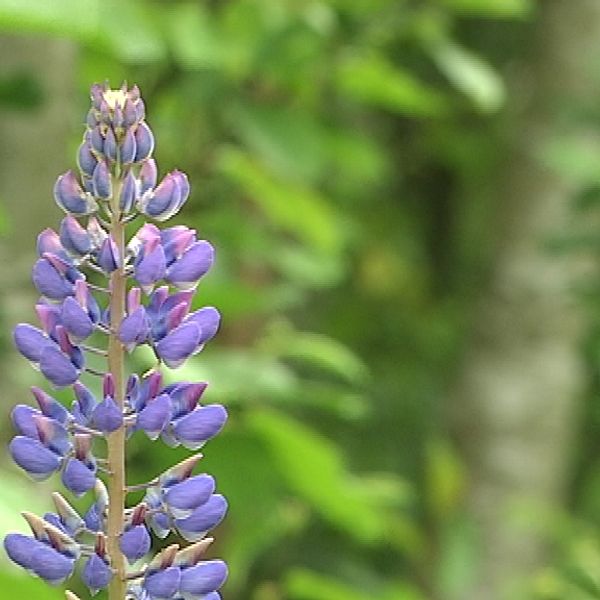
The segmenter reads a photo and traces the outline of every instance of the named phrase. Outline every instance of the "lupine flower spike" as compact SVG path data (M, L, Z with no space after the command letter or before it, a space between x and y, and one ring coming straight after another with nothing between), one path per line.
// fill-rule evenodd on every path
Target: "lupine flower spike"
M40 325L18 323L12 336L19 352L48 379L49 391L32 387L33 402L15 405L11 415L16 434L8 446L15 463L36 481L57 475L71 496L89 498L87 510L80 514L60 492L52 494L55 510L40 517L24 511L23 515L31 534L11 533L3 541L10 560L53 585L64 583L76 570L92 595L106 587L109 600L217 600L228 573L225 562L202 558L212 539L206 536L224 518L228 505L210 474L194 472L202 456L196 453L143 485L127 485L125 474L125 442L131 436L145 434L149 439L196 450L220 432L228 417L223 405L202 403L206 382L185 381L164 386L160 366L175 368L202 350L219 329L220 314L213 306L191 310L195 288L214 263L214 249L208 241L197 238L196 231L181 224L161 229L154 223L143 223L128 241L124 227L139 216L161 223L179 212L191 192L186 174L174 169L160 180L153 156L154 136L146 120L145 107L137 87L124 85L115 91L104 85L93 85L85 132L77 154L77 168L59 176L54 187L54 201L66 213L57 230L45 229L37 238L37 258L32 271L33 284L41 296L35 308ZM142 376L125 373L125 355L146 344L154 351L159 365ZM183 539L149 558L154 539L165 539L172 531ZM51 396L54 388L71 388L73 397L70 411ZM87 365L90 352L108 360L105 374ZM93 392L83 379L91 374L103 376L101 389ZM130 507L125 500L128 492L146 491L142 501ZM92 346L87 342L95 333L107 337L106 349ZM89 282L90 274L107 279L100 284ZM83 600L68 590L66 600Z

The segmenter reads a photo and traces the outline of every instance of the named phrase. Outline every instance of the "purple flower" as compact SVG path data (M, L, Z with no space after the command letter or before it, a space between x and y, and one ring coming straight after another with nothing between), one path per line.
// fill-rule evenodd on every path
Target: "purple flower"
M109 235L103 242L99 250L97 258L98 265L107 273L111 273L115 270L120 267L121 258L117 246L112 238Z
M52 451L45 446L38 440L23 436L17 436L9 443L9 450L13 460L33 478L37 480L42 480L47 478L61 467L62 459L58 454Z
M201 332L201 345L212 339L217 332L220 324L220 313L216 308L209 306L198 310L188 316L185 322L194 322L200 326Z
M16 347L23 356L34 363L39 363L42 350L50 341L48 337L40 330L28 324L21 323L16 326L13 332L13 339Z
M143 587L146 591L149 597L153 600L167 600L173 597L179 588L181 575L180 569L176 567L168 567L166 568L149 574L144 578Z
M23 436L39 440L38 430L35 422L32 416L41 414L38 410L26 405L19 404L14 407L11 413L11 418L14 428Z
M214 248L210 243L204 240L199 240L192 245L167 269L165 280L178 287L194 286L200 278L208 272L214 261Z
M49 546L42 544L32 549L31 560L31 570L37 575L51 584L58 585L70 577L73 572L75 564L75 560L62 554Z
M92 594L95 594L98 590L106 588L109 584L114 574L112 570L104 558L100 557L97 553L93 553L87 561L82 572L82 580L89 589Z
M190 516L194 509L207 502L215 490L215 483L214 478L207 474L203 474L184 480L184 481L163 489L163 499L173 517L180 519Z
M95 479L95 470L82 461L75 458L69 458L62 474L62 481L66 488L70 490L75 496L81 496L94 487Z
M212 560L200 562L194 566L182 570L179 591L184 595L199 597L204 598L204 595L213 593L221 587L227 579L228 573L227 565L221 560Z
M34 265L32 273L32 279L35 286L42 295L55 300L61 300L73 293L73 284L62 274L46 259L39 259Z
M80 371L69 356L66 354L56 345L47 344L42 348L39 359L39 365L41 371L47 379L57 387L64 387L74 383L78 378Z
M110 433L117 430L123 424L123 413L111 396L107 396L104 400L96 405L91 416L91 422L94 427L105 433Z
M88 193L84 192L72 171L68 171L58 178L54 188L54 197L56 202L65 212L80 215L85 215L93 213L97 210L97 203Z
M218 525L223 520L228 508L227 500L220 494L212 494L208 501L196 508L188 517L181 519L175 519L174 524L181 535L188 541L198 541L204 537L206 533Z
M112 187L110 174L108 166L105 161L99 161L95 168L92 177L92 181L94 193L95 196L102 199L108 199L112 194Z
M34 552L39 546L45 545L34 538L22 534L14 533L9 533L4 540L4 547L7 554L12 561L22 567L28 570L32 570L32 556Z
M151 545L151 539L146 527L142 524L127 527L121 537L120 544L121 550L130 563L132 563L144 557L149 552Z
M143 122L137 128L135 132L135 140L136 144L135 157L135 162L139 162L149 158L153 151L154 147L154 137L152 132L148 125Z
M48 394L36 386L32 386L31 391L37 402L42 414L55 420L64 425L66 424L70 417L69 412L56 400Z
M208 440L218 434L223 427L227 419L227 413L224 407L218 404L213 404L195 408L193 411L178 419L172 423L172 432L175 438L179 441L186 447L193 450L199 448Z
M125 317L122 322L119 331L119 339L130 352L137 346L145 342L150 332L150 324L145 310L143 306L139 306L132 312Z
M176 214L187 199L190 191L188 180L186 175L179 171L174 171L166 176L159 184L154 191L148 190L142 197L138 203L138 207L141 212L159 221L163 221Z
M96 462L91 452L91 439L89 435L85 434L76 434L74 438L75 456L68 459L63 470L61 479L66 488L72 492L77 496L81 496L94 487L96 480Z
M76 422L81 425L86 426L90 421L93 410L96 404L96 400L92 393L81 382L77 381L73 386L76 398L72 405L71 412Z
M87 132L84 140L78 149L77 162L79 168L84 176L91 177L97 164L97 160L93 152L89 134Z
M169 422L171 415L171 402L168 394L161 394L161 395L149 401L139 413L137 419L136 428L142 430L147 434L149 438L153 440L157 439Z
M196 351L200 344L202 332L199 326L191 322L185 323L176 328L159 341L156 346L156 354L163 360L168 367L175 368L181 365L184 361Z
M120 208L123 212L128 213L131 211L137 198L137 182L133 174L130 170L123 181L120 193Z
M91 239L89 234L72 215L67 215L61 222L59 231L60 233L60 242L65 249L73 255L80 256L87 254L91 251Z
M154 440L160 437L169 445L197 449L222 429L228 415L221 405L198 405L207 383L185 381L164 387L159 364L175 368L203 348L219 329L220 315L214 307L205 307L190 313L194 291L215 260L212 244L196 238L196 231L180 224L161 231L155 224L144 223L127 244L127 224L142 214L161 222L177 213L190 196L188 176L175 169L158 182L158 169L153 158L154 136L145 119L145 105L136 86L110 89L107 83L93 85L84 136L77 152L78 175L70 170L58 177L54 187L54 200L66 214L57 232L47 227L36 238L37 259L32 270L32 280L41 297L34 307L41 327L20 322L12 332L16 349L56 387L72 386L74 397L70 411L41 388L31 388L38 407L19 404L10 412L16 435L8 446L15 463L35 479L44 479L59 471L63 485L77 497L93 489L95 498L82 515L58 492L52 493L55 509L41 518L24 510L23 514L33 535L9 534L3 542L10 560L54 585L72 576L76 561L83 557L80 576L93 594L111 584L119 558L107 551L106 541L118 535L120 550L131 563L150 552L152 541L149 529L164 540L172 531L195 543L180 551L177 543L163 549L138 576L129 574L126 593L137 600L220 600L217 590L227 578L227 568L222 561L199 561L212 539L205 534L219 523L227 511L227 501L215 491L215 480L208 474L191 475L202 455L190 456L140 487L147 489L142 503L115 516L106 486L97 475L98 470L106 471L110 486L120 485L120 461L107 460L106 444L93 442L101 457L92 454L92 440L104 436L119 444L138 429ZM122 347L131 352L142 343L150 345L159 363L143 378L133 373L122 386ZM100 401L78 378L99 373L96 368L85 366L85 355L108 356L109 373L104 376ZM92 551L83 536L89 537L91 531L97 535ZM108 344L95 345L96 333L108 337ZM107 294L99 304L95 293ZM88 283L89 269L94 271L92 283Z

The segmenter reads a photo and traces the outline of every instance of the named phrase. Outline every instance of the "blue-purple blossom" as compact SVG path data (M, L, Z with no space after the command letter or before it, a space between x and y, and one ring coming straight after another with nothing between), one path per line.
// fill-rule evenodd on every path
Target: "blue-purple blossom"
M153 536L163 539L173 532L194 543L180 551L177 543L166 548L137 573L128 573L118 585L136 600L219 600L218 590L227 578L227 567L221 560L200 560L213 539L205 537L224 517L228 507L211 474L192 474L202 455L192 455L145 484L124 486L125 494L145 489L144 502L126 508L115 526L110 499L119 469L100 438L121 441L140 429L152 440L160 438L168 445L198 449L221 430L228 416L223 405L199 403L208 385L204 382L185 381L165 386L160 370L163 364L174 369L202 350L219 329L220 313L210 305L193 311L192 300L199 282L214 265L214 247L183 224L161 229L155 223L143 223L130 240L123 240L126 224L141 215L159 223L177 214L190 196L188 176L176 169L161 178L153 154L155 141L137 85L110 90L106 84L91 87L91 107L85 119L86 129L76 155L77 171L69 170L58 177L54 187L54 201L65 212L57 231L46 227L36 239L37 258L32 271L32 282L41 296L34 307L40 326L20 322L12 334L16 349L44 376L51 388L69 388L72 398L69 409L42 388L31 387L36 406L21 403L12 408L11 419L16 433L8 448L15 463L38 481L59 473L62 485L85 504L80 513L58 491L52 494L55 510L40 517L23 511L32 535L9 533L3 541L10 560L54 586L71 577L79 560L81 578L92 594L111 585L123 556L132 564L150 554ZM123 349L133 353L141 345L149 345L159 363L143 377L133 373L122 387ZM112 374L96 366L104 359L122 361ZM87 377L101 376L102 391ZM92 345L104 335L109 344ZM94 534L97 542L91 547L88 539Z
M185 539L189 541L197 541L203 538L207 532L213 529L222 521L226 514L228 509L228 505L226 499L221 494L213 494L205 503L197 507L189 516L182 519L174 519L174 526Z
M132 563L142 558L149 552L151 545L151 538L144 524L139 524L126 527L122 535L120 542L120 546L121 550L128 560Z
M86 562L82 574L82 579L85 584L94 595L95 592L108 586L114 574L112 570L105 559L94 552Z
M222 560L213 560L209 561L203 561L192 567L182 570L179 590L184 597L202 597L219 589L227 579L228 573L227 565Z
M47 478L61 467L62 461L62 457L45 446L38 440L23 436L17 436L9 443L9 451L14 461L33 478L37 480L42 480Z

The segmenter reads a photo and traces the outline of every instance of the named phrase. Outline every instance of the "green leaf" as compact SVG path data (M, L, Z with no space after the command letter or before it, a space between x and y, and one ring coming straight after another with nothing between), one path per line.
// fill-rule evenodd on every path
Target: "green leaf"
M54 0L50 2L43 0L0 0L0 28L9 31L26 31L51 33L77 39L85 39L96 34L100 17L101 0Z
M388 511L379 503L379 499L370 497L365 493L366 482L346 471L340 450L331 442L306 426L275 410L257 410L246 416L248 427L260 437L270 451L273 462L292 491L307 502L324 519L344 531L348 535L364 543L372 543L383 540L388 529Z
M330 576L318 573L314 571L302 568L294 568L286 574L284 585L286 592L286 598L293 600L364 600L368 598L372 600L424 600L424 596L413 586L403 583L386 584L382 582L378 585L372 582L364 583L362 590L359 585L341 581Z
M303 525L306 516L301 512L295 511L283 501L284 495L281 478L274 467L270 455L256 436L230 422L224 432L210 443L210 448L206 449L202 468L218 476L219 489L228 499L229 509L223 532L218 532L217 537L230 568L230 574L227 586L230 594L238 590L236 597L248 597L238 591L246 589L248 572L264 551L285 535L290 535Z
M534 4L533 0L438 0L445 6L458 13L477 17L504 18L521 18L530 16L533 12Z
M333 210L328 200L315 190L301 184L277 179L261 164L242 151L232 148L222 149L219 159L219 165L224 173L239 184L251 197L273 224L294 235L301 241L324 253L335 253L340 251L343 241L342 229L340 225L341 219Z
M48 510L50 502L44 495L39 493L39 484L35 484L25 481L10 471L2 470L0 474L3 487L0 496L0 539L12 531L29 532L29 528L19 514L25 510L39 514L43 514Z
M365 596L365 591L358 591L356 587L339 581L330 577L305 569L297 569L290 571L286 576L284 586L287 592L286 596L293 600L364 600ZM377 596L370 590L369 597L376 600Z
M45 582L39 578L35 578L27 574L21 569L10 567L10 570L0 570L0 586L2 597L11 600L19 598L26 600L64 600L64 592L50 586Z
M433 52L433 56L439 68L454 86L466 95L481 112L492 112L498 110L505 101L506 93L504 83L496 71L480 57L452 42L448 42L437 46Z
M289 322L277 321L271 325L262 344L269 351L282 358L287 358L320 368L341 378L352 384L364 383L368 376L368 369L363 361L340 342L321 334L295 331Z
M211 18L206 8L199 3L182 3L172 5L166 14L167 36L171 50L177 62L185 69L193 70L219 66L221 62L221 42L216 28L219 24Z
M408 71L392 64L383 57L374 54L369 56L352 56L343 60L336 75L337 86L342 93L357 101L389 110L394 112L415 117L438 116L446 112L446 101L442 94L420 81Z
M235 111L232 117L235 123L235 129L252 151L260 156L262 162L274 172L286 177L292 177L298 180L316 180L326 166L324 159L324 145L328 131L319 124L313 115L304 112L271 106L240 106Z

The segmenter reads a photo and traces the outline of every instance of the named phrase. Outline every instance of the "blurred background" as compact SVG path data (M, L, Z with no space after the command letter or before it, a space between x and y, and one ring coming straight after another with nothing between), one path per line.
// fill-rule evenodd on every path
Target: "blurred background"
M37 232L62 218L51 197L56 175L74 167L92 82L138 83L146 101L161 173L176 167L189 173L193 195L176 221L193 227L217 247L217 265L201 284L196 303L218 305L225 321L217 340L172 377L211 381L206 400L225 403L232 417L224 433L206 447L203 468L215 475L231 506L210 553L230 563L224 600L582 600L600 598L600 278L600 2L593 0L213 0L200 1L0 0L0 441L4 446L12 435L8 414L15 402L29 402L28 388L38 377L13 350L9 334L16 321L33 321L34 292L29 278ZM41 486L29 482L5 456L0 460L0 534L23 528L18 511L43 512L55 480ZM129 449L131 479L144 481L185 455L135 437ZM64 595L14 569L1 553L0 597L57 600ZM142 367L146 358L135 354L130 368Z

